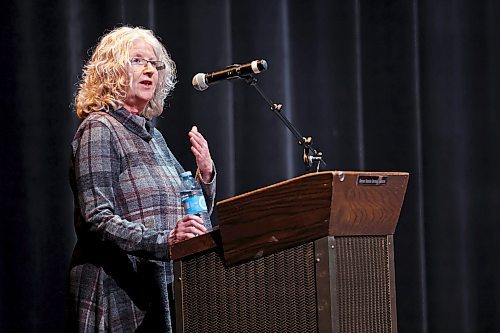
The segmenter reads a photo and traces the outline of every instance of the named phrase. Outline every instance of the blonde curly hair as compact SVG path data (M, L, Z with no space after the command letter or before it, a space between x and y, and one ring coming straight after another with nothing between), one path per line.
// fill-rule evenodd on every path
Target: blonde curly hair
M150 119L162 113L165 99L174 88L176 83L176 71L175 64L162 44L152 31L141 27L132 27L124 26L116 28L105 35L101 39L84 69L75 100L75 107L77 116L82 119L86 118L91 112L116 110L123 106L123 101L125 100L128 88L132 80L130 57L129 51L134 41L140 39L152 46L157 60L164 61L166 69L158 71L158 81L155 93L144 112L144 117Z

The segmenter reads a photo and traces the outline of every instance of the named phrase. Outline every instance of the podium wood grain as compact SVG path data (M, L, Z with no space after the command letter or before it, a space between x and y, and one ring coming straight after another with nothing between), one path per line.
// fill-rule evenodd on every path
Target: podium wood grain
M393 234L398 220L408 180L408 173L329 171L305 175L272 185L219 202L216 207L220 223L220 231L226 264L230 265L254 259L326 236L373 235L386 235ZM362 185L357 183L360 176L385 177L386 181L385 185Z

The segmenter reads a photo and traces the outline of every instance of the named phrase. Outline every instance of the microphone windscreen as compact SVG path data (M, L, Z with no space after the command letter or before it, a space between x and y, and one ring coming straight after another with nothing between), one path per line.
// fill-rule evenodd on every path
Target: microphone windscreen
M268 66L266 60L262 59L263 60L256 60L251 63L251 66L254 73L256 73L256 74L261 72L267 70Z
M192 84L195 89L199 91L203 91L207 89L209 87L205 79L206 74L200 73L199 73L195 75L192 80Z

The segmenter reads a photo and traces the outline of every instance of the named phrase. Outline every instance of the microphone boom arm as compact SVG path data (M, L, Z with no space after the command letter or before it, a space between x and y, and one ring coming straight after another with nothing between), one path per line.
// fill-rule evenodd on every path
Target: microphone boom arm
M305 165L307 171L311 170L313 163L317 162L316 171L317 173L321 165L327 166L325 162L322 157L322 152L314 148L312 144L312 138L302 136L289 120L281 113L284 105L274 103L266 96L260 87L257 83L257 79L251 75L246 76L242 76L241 78L245 79L246 83L255 88L257 91L270 107L271 111L279 118L297 139L299 145L303 146L303 161Z

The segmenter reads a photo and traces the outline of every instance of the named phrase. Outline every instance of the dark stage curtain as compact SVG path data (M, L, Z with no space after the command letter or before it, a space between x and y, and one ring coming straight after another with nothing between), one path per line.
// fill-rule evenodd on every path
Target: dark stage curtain
M184 168L195 169L187 138L189 127L195 123L208 139L219 172L217 201L302 174L301 150L295 139L271 112L258 93L242 81L223 82L200 94L190 86L192 75L262 58L267 60L270 69L256 77L263 91L274 101L284 103L284 113L303 135L312 135L316 147L322 150L329 170L407 171L412 175L395 236L398 326L400 332L500 332L500 219L497 214L500 204L500 133L500 4L497 0L469 1L396 0L240 1L154 1L94 1L72 0L35 1L19 0L2 4L1 105L3 114L1 180L2 230L0 234L0 332L60 332L63 328L66 274L74 242L72 196L68 182L69 145L78 124L71 105L81 69L97 39L106 31L120 24L139 25L151 28L162 38L178 67L179 83L157 124Z

